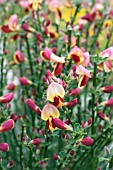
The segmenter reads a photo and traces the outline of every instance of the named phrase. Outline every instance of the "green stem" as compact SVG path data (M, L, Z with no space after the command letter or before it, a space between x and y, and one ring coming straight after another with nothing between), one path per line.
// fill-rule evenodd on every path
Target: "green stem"
M72 32L71 27L68 31L68 52L70 52L71 42L71 34Z
M32 77L32 81L34 82L33 74L34 76L34 74L32 60L30 50L30 48L28 40L27 35L25 37L27 49L28 56L30 68L31 73Z
M78 108L78 123L82 124L81 123L81 111L80 106L81 108L81 102L80 95L78 95L78 99L79 103Z
M94 45L101 31L101 28L106 18L106 14L102 19L98 26L98 28L96 34L94 36L92 43L91 43L89 51L90 53L94 51L93 48L94 50Z
M0 96L4 95L3 94L3 87L4 85L3 80L4 82L3 77L3 70L4 60L4 56L2 56L1 65L1 78L0 83L1 85L0 89L1 87L0 92ZM3 44L3 54L5 49L6 43L6 37L4 37Z
M74 23L75 19L76 16L78 12L80 7L80 3L78 3L76 7L74 15L71 20L71 25Z
M95 117L95 109L94 111L95 103L95 95L93 92L92 97L92 135L93 135L95 131L95 126L94 128L95 119L94 121ZM94 63L94 67L93 80L93 85L95 91L96 89L96 77L97 69L97 65L95 61Z
M22 151L22 145L23 141L24 129L24 124L22 124L22 128L21 137L20 150L20 166L21 170L23 170L22 159L23 154Z

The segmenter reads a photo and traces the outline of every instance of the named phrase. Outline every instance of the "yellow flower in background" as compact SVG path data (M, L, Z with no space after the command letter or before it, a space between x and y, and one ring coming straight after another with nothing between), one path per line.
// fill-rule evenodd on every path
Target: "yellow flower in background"
M30 1L32 4L32 9L36 11L37 9L41 7L42 0L30 0Z
M49 25L47 28L47 30L51 38L57 39L58 37L58 33L57 33L52 25Z
M66 22L70 21L71 15L73 18L76 8L69 8L64 6L62 9L62 20L63 18ZM77 23L78 22L80 17L84 16L86 12L86 10L87 9L83 8L77 13L76 17L76 21L73 23Z
M104 26L108 25L109 26L113 26L113 22L112 19L107 19L109 20L105 20L103 24Z

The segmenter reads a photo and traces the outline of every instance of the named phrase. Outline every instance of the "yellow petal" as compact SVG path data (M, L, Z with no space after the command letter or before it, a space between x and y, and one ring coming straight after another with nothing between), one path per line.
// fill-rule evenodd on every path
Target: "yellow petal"
M61 96L59 97L63 98L65 94L64 88L62 87L63 86L55 82L52 82L49 86L47 90L47 99L51 101L52 103L54 100L55 95L56 96Z
M44 107L41 113L41 119L45 120L46 122L50 117L54 118L58 118L60 115L60 114L57 108L53 105L49 103L47 103Z

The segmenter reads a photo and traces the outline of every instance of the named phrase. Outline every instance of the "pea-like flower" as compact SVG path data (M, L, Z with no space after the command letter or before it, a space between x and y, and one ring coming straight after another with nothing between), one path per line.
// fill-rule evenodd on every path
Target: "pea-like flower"
M81 65L79 65L76 70L76 74L78 75L78 88L82 89L83 88L85 87L89 78L91 78L91 74L90 73L86 68Z
M68 59L72 59L76 65L81 65L85 67L89 64L90 61L89 54L88 52L84 52L79 48L76 46L72 49L71 49L70 53L69 51Z
M103 62L98 65L98 69L102 71L105 70L105 72L110 72L112 68L111 60L113 60L113 47L111 47L106 49L100 53L100 57L105 58L107 57L107 59Z
M55 106L59 107L57 106L62 107L63 105L63 101L64 103L63 98L65 94L65 91L62 85L59 84L55 82L52 82L49 86L47 90L47 99L52 102L54 102Z
M50 131L53 131L55 127L53 122L53 118L57 118L61 115L60 114L57 108L53 105L49 103L46 103L46 104L42 110L41 115L41 119L47 121L46 123L47 127Z
M6 33L8 33L18 30L18 18L16 14L15 14L11 15L11 17L9 19L9 21L7 25L3 25L2 27L2 31Z
M55 62L64 63L65 62L64 58L62 58L56 55L52 52L52 50L47 47L45 47L43 51L40 52L40 55L42 59L46 61Z

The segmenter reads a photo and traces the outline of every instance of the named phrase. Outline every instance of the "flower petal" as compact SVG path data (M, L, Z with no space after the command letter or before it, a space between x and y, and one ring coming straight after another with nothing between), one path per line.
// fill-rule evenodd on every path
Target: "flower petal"
M52 103L54 100L55 95L56 96L61 96L59 97L63 98L65 94L64 88L62 87L63 86L55 82L52 82L49 86L47 90L47 99L51 101Z
M61 115L60 114L57 108L53 105L49 103L47 103L42 110L41 116L41 120L42 119L46 121L51 117L53 118L57 118Z

